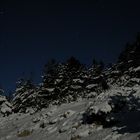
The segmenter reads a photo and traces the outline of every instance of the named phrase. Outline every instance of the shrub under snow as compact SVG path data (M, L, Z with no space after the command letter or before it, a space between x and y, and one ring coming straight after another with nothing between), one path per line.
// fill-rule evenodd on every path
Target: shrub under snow
M83 123L91 124L93 123L102 125L106 127L107 127L119 121L116 114L121 112L122 111L132 111L137 108L138 104L138 99L136 98L132 95L120 95L122 94L118 92L117 94L111 95L106 95L105 93L98 96L93 103L90 104L87 109L83 115Z

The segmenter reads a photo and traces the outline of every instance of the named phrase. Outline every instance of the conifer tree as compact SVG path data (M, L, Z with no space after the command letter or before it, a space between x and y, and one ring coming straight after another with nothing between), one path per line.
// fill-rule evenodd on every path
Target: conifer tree
M44 86L49 87L53 87L55 80L57 76L57 71L56 71L58 63L53 59L49 61L48 62L45 66L43 72L43 82Z
M17 83L17 87L14 95L13 102L14 111L17 112L26 112L28 108L28 107L32 107L35 108L36 104L35 96L36 97L34 94L35 94L35 87L32 82L33 81L22 79L20 79Z

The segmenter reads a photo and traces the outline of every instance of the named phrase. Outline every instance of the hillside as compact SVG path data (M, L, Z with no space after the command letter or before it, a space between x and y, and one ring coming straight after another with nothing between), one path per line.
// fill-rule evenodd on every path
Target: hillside
M124 51L120 55L117 63L105 69L103 63L94 61L91 67L87 68L72 56L66 63L58 63L53 60L45 66L42 78L42 83L36 86L29 80L22 79L18 81L16 90L12 101L8 101L4 95L0 95L0 140L72 140L140 140L140 66L140 38L139 35L132 45L127 45Z

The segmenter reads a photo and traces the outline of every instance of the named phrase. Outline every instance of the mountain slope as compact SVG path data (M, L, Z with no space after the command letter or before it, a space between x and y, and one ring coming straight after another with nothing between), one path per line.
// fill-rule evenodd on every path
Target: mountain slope
M46 140L119 140L140 140L140 66L140 37L137 37L137 40L132 44L127 46L120 56L117 63L105 70L103 70L103 64L99 64L95 60L93 65L88 69L73 57L63 64L56 63L55 61L50 62L46 67L42 83L38 86L34 86L31 81L27 81L21 80L18 85L11 105L4 96L0 95L0 140Z
M133 140L137 139L140 135L140 104L139 100L137 100L140 95L140 90L139 86L133 86L133 88L123 87L113 87L109 90L100 94L100 95L93 99L86 99L71 103L67 104L63 104L59 106L55 106L53 105L47 108L35 113L19 113L13 114L8 117L2 117L0 123L0 139L3 140L7 139L12 140L20 139L31 140L31 139L38 140L63 140L61 139L68 140L76 140L80 139L93 140L91 139L98 140L124 140L128 139ZM104 121L99 119L99 116L102 116L102 112L105 113L104 117L113 118L114 122L113 120L107 127ZM88 115L94 114L94 117L92 118L92 122L88 123L84 118L84 114ZM97 113L99 115L97 119L96 117ZM88 112L89 108L93 109ZM117 107L120 106L121 108Z

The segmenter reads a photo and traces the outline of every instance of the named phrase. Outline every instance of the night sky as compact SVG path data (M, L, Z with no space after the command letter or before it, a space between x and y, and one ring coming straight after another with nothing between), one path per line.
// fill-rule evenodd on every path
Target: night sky
M30 0L27 1L23 0L12 1L0 0L0 85L6 89L10 90L14 89L16 80L24 75L28 75L32 74L36 82L40 82L41 71L44 65L49 59L54 58L60 61L65 61L69 56L74 56L86 64L90 64L93 58L105 61L104 63L115 62L120 52L128 41L133 41L135 37L137 32L140 31L140 0L91 0L92 2L85 0L77 0L71 1L67 0L63 1L55 0L46 0L45 2Z

